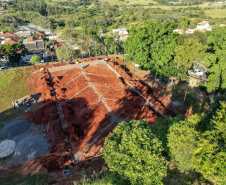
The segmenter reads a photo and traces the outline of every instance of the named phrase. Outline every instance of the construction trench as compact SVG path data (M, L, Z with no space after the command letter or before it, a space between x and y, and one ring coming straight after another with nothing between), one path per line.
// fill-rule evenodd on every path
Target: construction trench
M176 116L178 111L171 104L171 103L162 91L156 92L153 97L153 90L145 83L139 80L134 80L132 75L122 67L123 61L116 58L107 58L107 62L99 58L96 62L96 58L86 59L77 64L45 69L39 69L35 74L32 82L35 87L34 93L41 93L42 103L30 112L26 113L23 117L24 119L29 118L37 125L46 129L46 137L50 145L48 153L28 162L24 164L23 173L30 173L39 171L43 168L50 172L62 171L63 167L72 164L78 167L82 163L88 161L97 159L102 153L105 138L117 125L120 121L129 121L133 119L146 119L148 124L155 124L155 117Z

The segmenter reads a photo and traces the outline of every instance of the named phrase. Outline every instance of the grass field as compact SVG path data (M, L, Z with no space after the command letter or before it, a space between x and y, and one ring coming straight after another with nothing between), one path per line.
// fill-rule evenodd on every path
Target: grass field
M139 4L146 5L150 3L155 4L159 4L153 0L127 0L123 1L115 0L98 0L101 2L107 2L112 5L124 5Z
M225 18L226 16L226 10L224 9L213 9L211 10L206 10L204 11L207 16L214 18Z
M1 104L0 109L0 123L12 119L10 118L18 117L22 112L19 110L15 110L12 105L12 101L13 101L22 97L26 95L29 91L29 90L27 86L27 80L29 76L29 72L27 70L26 72L26 67L20 67L22 68L17 68L9 69L4 71L0 71L0 100Z

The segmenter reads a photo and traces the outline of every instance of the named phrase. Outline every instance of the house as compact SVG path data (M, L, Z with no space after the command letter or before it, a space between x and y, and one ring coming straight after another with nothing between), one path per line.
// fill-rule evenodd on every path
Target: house
M114 29L112 30L113 34L118 34L120 36L124 35L128 35L128 31L124 28L120 28L122 29Z
M197 24L197 30L203 30L212 31L212 26L210 26L208 21L203 21Z
M187 34L193 34L195 30L196 29L188 29L184 32Z
M6 33L2 33L0 36L1 39L5 39L12 38L15 36L14 33L4 32Z
M176 29L172 31L175 32L176 32L180 34L184 34L185 33L183 29Z
M31 35L31 31L17 31L19 32L15 32L15 36L17 36L21 38L22 37L30 37Z
M45 35L45 33L41 31L37 31L36 34L41 37L43 38Z
M5 40L4 45L8 45L16 43L19 43L20 39L18 38L13 38Z
M29 52L34 53L36 53L45 51L45 43L42 38L33 36L32 36L28 38L23 40L23 43L25 46L29 51Z

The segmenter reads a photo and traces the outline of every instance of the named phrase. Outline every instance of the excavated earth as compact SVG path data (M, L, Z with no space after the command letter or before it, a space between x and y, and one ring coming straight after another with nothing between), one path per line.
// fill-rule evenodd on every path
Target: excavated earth
M82 63L65 66L36 68L30 81L33 91L32 93L40 94L42 102L31 111L22 116L22 119L30 119L36 126L36 128L42 131L49 144L48 152L35 159L29 161L23 164L22 173L47 172L52 172L55 176L65 178L62 174L62 170L64 166L68 166L74 162L77 164L74 168L74 173L81 172L84 166L93 170L98 169L103 165L103 160L98 158L102 155L105 137L116 127L118 123L124 120L127 121L134 119L146 119L149 124L155 124L155 118L160 117L177 115L180 110L176 109L167 98L162 91L153 93L153 89L143 81L134 78L130 72L124 70L123 61L116 58L111 58L105 57L108 61L94 58L82 60Z

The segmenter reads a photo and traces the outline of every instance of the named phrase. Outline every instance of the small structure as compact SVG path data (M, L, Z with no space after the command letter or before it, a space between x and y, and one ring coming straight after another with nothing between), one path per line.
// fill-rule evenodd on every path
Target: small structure
M113 34L119 33L118 34L119 36L126 35L128 35L128 31L124 28L120 28L122 29L114 29L112 30Z
M1 39L5 39L12 38L15 36L14 33L4 32L6 33L2 33L0 36Z
M176 32L180 34L184 34L185 33L183 29L176 29L172 31L175 32Z
M212 31L212 27L210 26L208 21L203 21L197 24L197 30L203 30Z
M8 45L16 43L19 43L20 39L18 38L13 38L5 40L4 45Z
M45 44L42 38L33 36L32 36L28 38L23 40L23 43L28 50L33 53L43 52L45 49Z
M37 31L36 34L41 37L43 38L45 35L45 33L41 31Z
M21 38L22 37L30 37L31 35L31 31L17 31L19 32L15 32L15 36L17 36Z

